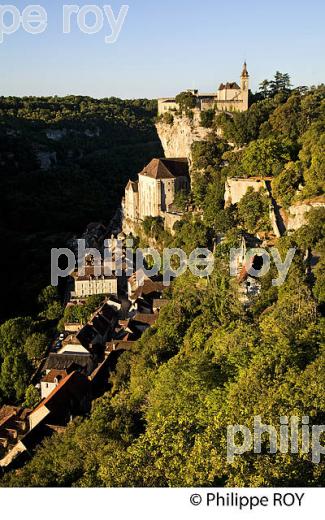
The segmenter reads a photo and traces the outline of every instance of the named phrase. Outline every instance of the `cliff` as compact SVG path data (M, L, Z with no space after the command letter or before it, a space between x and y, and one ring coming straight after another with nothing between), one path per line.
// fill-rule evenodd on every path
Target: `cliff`
M191 147L193 142L205 140L211 132L211 129L205 128L201 126L200 115L200 111L195 109L193 120L191 120L187 117L183 116L174 116L174 120L172 124L162 122L158 122L156 125L157 131L166 157L173 157L175 158L188 157L191 163Z
M313 208L317 209L325 207L325 200L323 196L319 196L311 200L307 200L299 202L289 207L288 214L287 231L294 231L298 229L307 223L307 215Z

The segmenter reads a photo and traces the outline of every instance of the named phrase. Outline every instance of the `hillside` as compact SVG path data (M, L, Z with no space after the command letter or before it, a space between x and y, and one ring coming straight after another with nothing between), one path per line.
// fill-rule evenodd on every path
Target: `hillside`
M37 295L49 283L50 253L51 247L64 247L72 235L81 235L87 224L94 221L108 223L119 205L126 179L136 174L153 155L161 155L162 151L154 125L156 102L147 100L122 101L116 98L97 100L85 97L70 96L63 98L0 98L0 229L5 247L0 259L1 271L6 273L0 303L0 322L10 317L35 311Z
M164 247L180 247L188 254L196 247L214 248L215 268L209 279L199 279L187 273L178 278L164 293L169 303L160 313L156 324L148 329L132 349L122 354L110 380L111 390L94 402L90 417L73 421L64 433L48 438L24 467L5 476L2 484L13 486L132 486L136 487L169 486L252 486L319 486L324 484L324 462L314 464L309 452L269 454L267 438L262 441L263 458L251 450L230 462L227 457L227 426L237 424L252 427L255 416L260 416L263 423L279 428L279 417L309 416L311 425L322 424L324 417L324 258L324 207L312 208L297 228L279 238L273 236L269 213L269 203L265 193L248 190L239 202L225 207L224 190L227 177L245 179L256 176L269 179L273 196L284 211L307 200L324 200L325 88L321 86L307 91L284 92L257 100L246 113L217 115L212 124L209 139L192 143L192 190L180 204L190 203L195 210L184 215L173 236L164 230L159 220L144 222L140 245L146 246L154 240L160 250ZM239 295L239 281L229 276L229 256L231 247L239 247L243 236L255 239L262 236L268 245L275 245L283 259L289 247L297 250L284 284L278 287L271 283L277 272L274 265L261 282L261 291L244 306ZM316 264L309 263L310 255L319 260ZM218 134L222 127L223 138Z

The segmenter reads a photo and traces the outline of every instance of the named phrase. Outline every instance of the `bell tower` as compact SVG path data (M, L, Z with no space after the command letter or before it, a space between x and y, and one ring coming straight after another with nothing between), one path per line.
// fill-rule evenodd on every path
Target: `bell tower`
M241 95L243 103L242 108L244 111L248 110L249 104L248 106L249 88L249 74L247 70L247 65L245 60L243 67L243 69L241 75Z

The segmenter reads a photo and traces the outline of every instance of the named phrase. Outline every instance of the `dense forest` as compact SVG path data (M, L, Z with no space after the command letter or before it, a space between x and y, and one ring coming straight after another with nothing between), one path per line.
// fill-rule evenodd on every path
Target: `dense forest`
M0 322L10 317L37 311L37 296L49 281L50 251L52 247L64 247L72 235L80 235L88 223L95 221L108 223L119 205L127 179L136 175L153 155L162 155L162 150L154 125L154 118L156 114L156 101L142 100L122 100L115 98L97 100L86 97L69 96L64 98L55 97L43 98L28 98L0 97L0 230L3 241L3 247L0 261L1 271L5 273L0 302Z
M90 417L74 419L63 435L56 434L45 440L25 466L4 476L1 485L22 486L316 486L324 484L324 462L313 464L309 452L269 454L267 436L262 444L263 456L249 451L231 463L227 460L227 426L237 424L252 427L254 416L262 416L263 422L279 428L279 417L309 416L311 425L325 424L323 383L325 375L324 339L324 282L325 210L320 208L310 211L306 224L298 230L277 240L278 251L284 258L289 247L295 247L297 251L285 283L279 287L273 286L274 268L262 280L262 290L247 310L239 301L236 282L229 276L229 250L240 243L243 234L270 230L268 209L262 193L248 191L238 205L224 209L224 186L226 177L259 175L272 178L272 189L279 203L286 209L292 202L323 196L325 167L325 87L292 90L287 84L278 90L266 83L247 113L212 115L207 123L214 131L208 141L193 143L193 180L191 193L181 194L175 202L181 207L191 205L198 210L194 215L189 213L177 225L177 234L172 236L164 230L160 220L144 221L142 242L153 238L159 247L172 246L181 247L188 253L196 247L215 247L215 270L211 278L200 280L187 273L176 280L165 292L170 303L161 311L156 325L147 330L132 350L122 354L111 378L111 390L94 402ZM0 327L0 346L15 343L24 324L17 324L16 333L12 324ZM49 320L57 297L47 289L40 302ZM312 272L306 268L306 250L321 258ZM224 240L215 246L215 237L221 234ZM26 352L26 338L17 350ZM221 126L224 138L217 137L217 130Z

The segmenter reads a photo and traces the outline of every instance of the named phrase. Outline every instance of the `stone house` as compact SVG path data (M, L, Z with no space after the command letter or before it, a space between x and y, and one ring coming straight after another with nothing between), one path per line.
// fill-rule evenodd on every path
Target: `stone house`
M117 277L113 275L106 276L104 266L99 267L93 266L86 266L84 275L75 274L74 286L75 285L74 291L71 296L77 298L84 298L92 295L109 294L117 296L118 292L117 281ZM97 271L98 268L99 274Z

